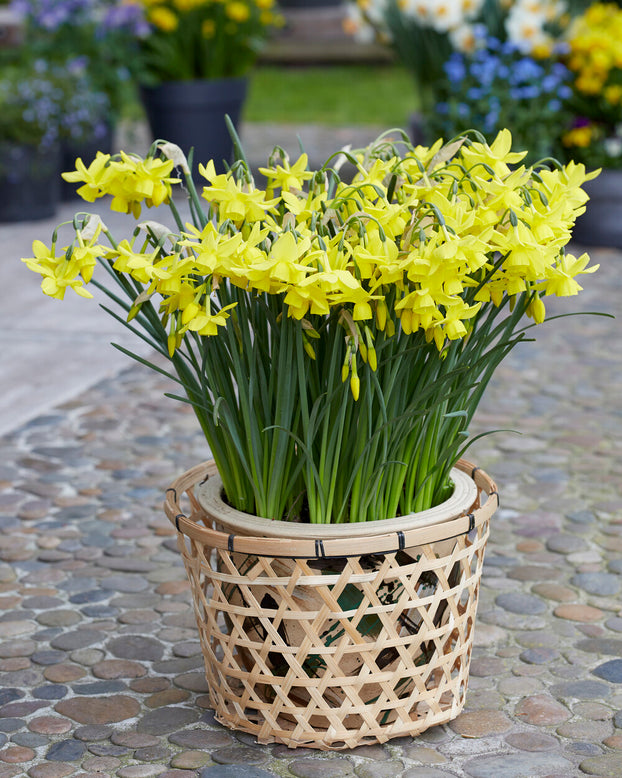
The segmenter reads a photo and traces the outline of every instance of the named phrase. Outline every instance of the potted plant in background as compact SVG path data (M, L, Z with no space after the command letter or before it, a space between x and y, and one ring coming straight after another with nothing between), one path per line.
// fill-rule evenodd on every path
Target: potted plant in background
M88 298L87 283L95 284L111 301L109 312L157 352L153 362L120 349L177 382L179 393L170 395L191 404L214 460L185 473L167 492L166 511L175 526L192 589L212 702L221 723L255 734L260 741L336 749L413 734L457 716L464 705L479 583L490 518L499 501L490 477L461 458L469 443L468 425L496 368L534 325L545 320L545 297L576 295L590 259L564 253L575 220L587 198L581 186L589 177L581 165L524 167L506 129L489 146L480 135L414 149L404 136L384 137L368 148L345 154L357 170L350 184L339 179L340 155L332 156L319 171L308 170L305 154L292 163L278 147L263 170L267 185L258 188L243 157L224 175L210 162L198 169L206 184L200 196L181 149L160 140L145 157L99 154L88 167L79 159L76 171L64 175L88 202L111 194L111 207L144 219L142 206L169 205L172 220L131 222L125 236L113 236L99 218L82 213L64 227L71 233L67 246L56 229L50 246L36 240L26 266L43 276L42 291L61 300L69 288ZM176 165L187 192L190 223L180 217ZM98 262L104 275L92 278Z
M43 219L54 215L60 196L59 166L60 162L60 107L62 103L63 91L61 83L45 61L37 60L2 66L0 82L0 221L17 221Z
M214 159L219 169L223 161L232 162L233 145L225 124L227 114L237 126L247 91L247 77L270 31L282 21L276 12L274 0L195 0L189 3L182 0L167 0L152 2L144 1L145 12L150 28L149 34L141 39L141 94L153 136L170 140L181 147L187 155L193 147L197 160Z
M21 46L14 50L14 56L23 56L22 51L34 58L42 59L67 71L67 79L73 78L90 116L77 120L83 127L78 133L76 122L77 100L72 100L68 92L66 99L68 115L64 122L63 144L66 159L72 154L71 166L77 156L91 157L94 153L87 130L91 123L101 150L112 151L114 130L128 103L135 100L134 72L140 37L148 32L141 6L136 3L119 0L12 0L11 7L23 26ZM106 102L105 114L108 127L107 136L102 135L103 129L96 115ZM81 149L78 145L80 134L87 144ZM93 93L93 97L86 97L87 89Z
M485 45L486 38L495 38L502 42L509 41L524 55L548 56L559 33L566 7L554 0L543 0L534 3L527 0L476 0L467 3L424 0L420 2L391 0L359 0L349 3L346 30L368 41L372 36L393 49L398 59L412 75L419 98L419 114L413 118L411 135L417 140L435 136L436 129L427 130L426 122L434 116L436 102L440 101L439 90L450 90L449 75L445 67L454 52L468 54Z
M567 65L574 74L573 97L568 103L574 114L573 126L562 136L567 156L581 161L590 169L604 168L598 179L587 186L591 202L586 212L577 223L575 238L586 245L622 246L622 227L620 223L620 209L622 205L622 54L620 48L622 32L622 10L616 3L595 3L573 22L567 33L568 46Z
M472 53L454 52L444 65L445 79L438 84L436 92L437 103L429 118L430 130L441 136L450 138L476 126L489 138L494 138L503 127L509 128L518 147L529 148L528 161L532 162L547 157L561 157L561 135L570 125L572 116L566 104L572 93L570 71L554 56L536 58L523 52L515 43L488 36Z

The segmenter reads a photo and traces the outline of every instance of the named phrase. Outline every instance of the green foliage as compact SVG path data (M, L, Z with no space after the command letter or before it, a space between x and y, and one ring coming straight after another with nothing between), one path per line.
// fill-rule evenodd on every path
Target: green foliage
M143 1L150 31L141 41L141 80L151 86L166 81L236 77L245 75L254 64L271 28L280 23L280 17L271 11L272 0L250 0L243 2L232 0L165 0L155 4Z

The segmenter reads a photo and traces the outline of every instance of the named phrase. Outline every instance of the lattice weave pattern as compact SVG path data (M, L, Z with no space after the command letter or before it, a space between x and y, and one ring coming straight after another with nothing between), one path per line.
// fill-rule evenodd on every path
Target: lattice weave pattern
M212 703L218 720L227 726L256 735L260 743L274 742L325 749L345 748L415 734L456 717L464 706L479 584L490 517L497 505L495 485L479 470L475 482L489 494L486 504L461 520L467 531L453 537L447 535L449 524L435 526L439 540L412 545L410 532L395 550L360 555L295 558L265 554L271 544L257 538L257 554L237 551L232 537L213 530L210 519L192 497L192 487L206 472L194 470L178 481L165 507L178 528L179 545L190 581ZM180 513L176 495L187 490L193 510L189 517ZM291 557L301 554L301 541L291 540ZM272 548L281 554L283 543L272 540ZM348 541L350 551L359 544Z

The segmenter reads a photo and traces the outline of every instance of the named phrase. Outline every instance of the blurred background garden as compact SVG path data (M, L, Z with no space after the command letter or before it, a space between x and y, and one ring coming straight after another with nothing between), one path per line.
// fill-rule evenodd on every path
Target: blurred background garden
M230 115L238 127L299 126L401 128L418 144L472 130L492 139L504 127L511 129L515 148L528 151L528 163L551 157L609 171L622 167L622 11L617 2L595 3L584 0L287 0L142 0L11 0L0 8L0 219L9 222L52 215L59 197L75 197L75 186L60 191L60 171L72 170L77 156L89 164L98 150L112 154L139 127L137 151L146 155L151 138L166 138L195 153L198 162L213 157L224 166L232 161L232 148L223 115Z

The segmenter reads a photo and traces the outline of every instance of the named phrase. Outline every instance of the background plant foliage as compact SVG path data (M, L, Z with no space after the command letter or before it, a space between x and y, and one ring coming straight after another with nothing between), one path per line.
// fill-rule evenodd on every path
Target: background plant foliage
M270 30L281 23L281 17L274 10L275 0L141 0L151 31L141 40L142 56L141 80L149 84L178 80L226 78L245 75L253 65Z

